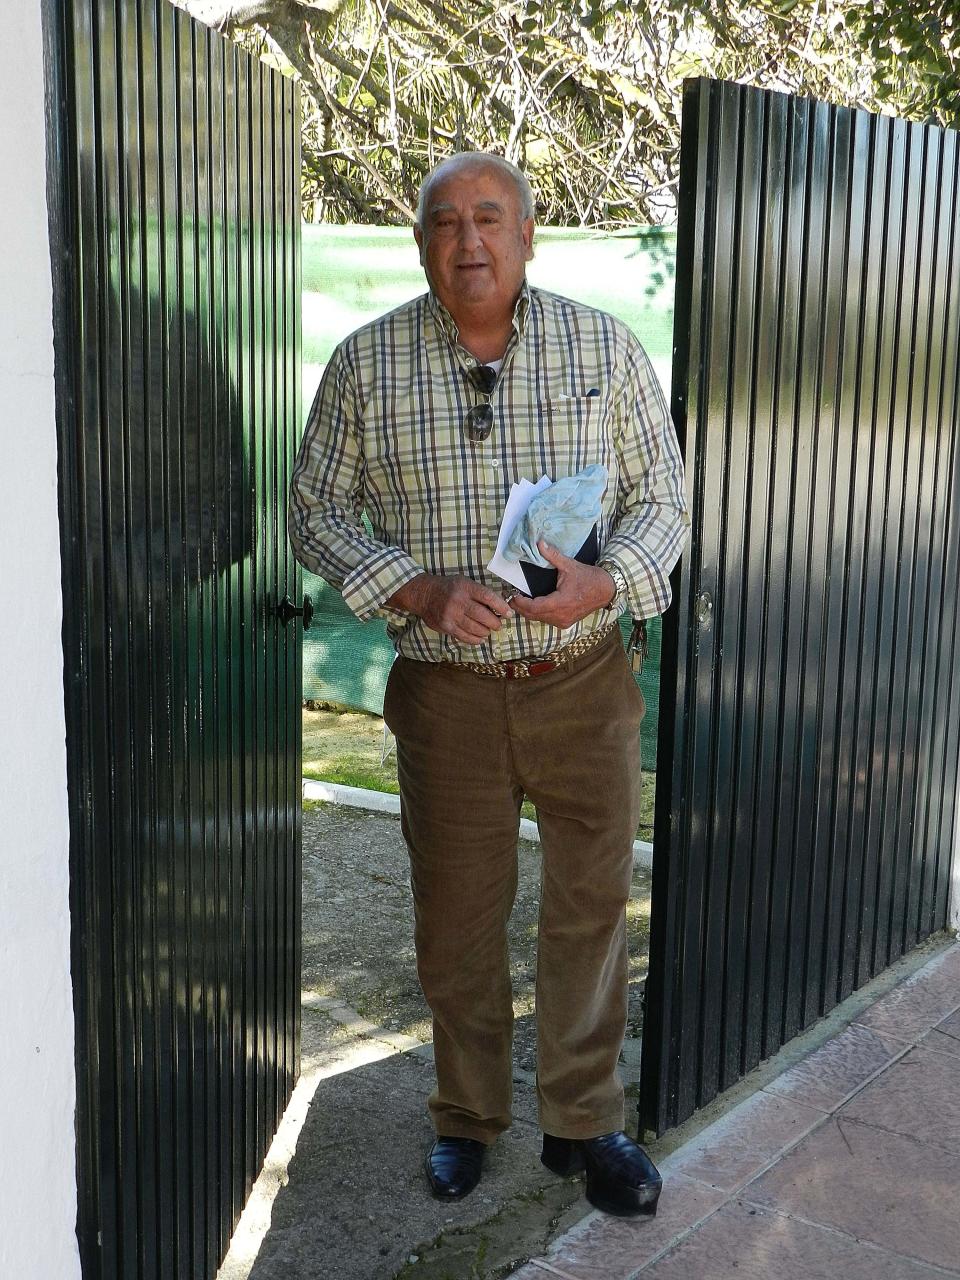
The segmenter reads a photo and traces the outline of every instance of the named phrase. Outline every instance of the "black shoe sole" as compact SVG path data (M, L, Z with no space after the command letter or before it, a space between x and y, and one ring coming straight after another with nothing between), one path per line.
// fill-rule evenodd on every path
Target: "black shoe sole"
M631 1187L618 1183L611 1183L603 1176L587 1170L585 1196L591 1204L604 1212L620 1217L643 1216L655 1216L662 1187L661 1181L651 1182L638 1187ZM559 1177L570 1177L585 1172L586 1165L582 1147L579 1142L544 1134L541 1163Z
M454 1191L438 1188L433 1184L428 1175L428 1182L430 1186L430 1191L433 1198L440 1201L457 1201L463 1199L473 1191L479 1183L479 1178L477 1183L463 1190L458 1190Z
M606 1213L621 1217L646 1216L656 1216L661 1189L661 1183L650 1184L636 1188L630 1188L619 1185L612 1186L601 1179L593 1179L588 1175L585 1193L587 1200L596 1208Z

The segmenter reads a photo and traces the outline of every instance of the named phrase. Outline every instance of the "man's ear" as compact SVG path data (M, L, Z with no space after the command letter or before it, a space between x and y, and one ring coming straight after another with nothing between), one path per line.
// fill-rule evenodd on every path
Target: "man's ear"
M423 260L423 253L424 243L423 232L421 227L418 223L413 226L413 232L416 243L418 247L421 264Z
M525 218L522 223L522 235L525 246L525 261L529 261L533 259L534 255L533 247L534 227L534 222L533 218Z

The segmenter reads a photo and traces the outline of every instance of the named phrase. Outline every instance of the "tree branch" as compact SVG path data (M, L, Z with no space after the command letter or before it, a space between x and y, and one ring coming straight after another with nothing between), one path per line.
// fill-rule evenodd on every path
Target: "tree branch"
M170 0L174 5L202 23L231 36L237 30L252 26L318 20L321 14L325 14L328 23L347 0Z
M412 223L416 221L416 214L412 207L400 198L381 174L367 160L360 145L350 129L343 112L339 109L339 105L329 92L319 77L316 82L328 106L350 149L350 157L359 167L363 168L391 203ZM312 46L312 34L308 27L307 34L308 44Z

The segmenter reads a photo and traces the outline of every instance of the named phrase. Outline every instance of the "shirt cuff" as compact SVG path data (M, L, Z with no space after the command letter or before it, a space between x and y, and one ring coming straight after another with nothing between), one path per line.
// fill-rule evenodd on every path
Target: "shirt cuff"
M632 547L610 549L609 544L602 551L597 564L616 565L627 584L626 598L618 608L616 603L607 607L608 614L616 616L628 609L634 618L647 618L661 615L670 604L670 587L668 575L663 574L653 562L637 554Z
M409 613L384 605L386 601L405 584L425 572L406 552L396 547L387 547L381 552L363 562L344 579L342 590L343 600L359 620L364 621L378 615L403 626L409 620Z

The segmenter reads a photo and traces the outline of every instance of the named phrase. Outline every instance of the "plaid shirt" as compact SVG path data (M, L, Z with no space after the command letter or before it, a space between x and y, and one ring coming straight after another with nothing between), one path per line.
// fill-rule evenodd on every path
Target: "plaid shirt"
M300 562L337 588L358 619L383 616L399 653L418 660L499 661L541 655L611 623L619 611L602 608L565 630L513 616L482 645L468 646L429 628L420 618L384 606L395 591L422 572L464 576L500 591L502 582L484 568L493 554L510 486L521 479L569 477L593 462L605 465L609 478L599 528L600 562L617 565L628 585L628 605L635 617L659 615L671 601L668 574L679 557L689 521L683 494L682 461L664 398L644 350L626 326L608 314L525 285L515 308L512 332L492 396L495 424L486 442L470 443L462 426L466 411L482 399L464 373L479 362L459 344L455 321L431 292L357 330L338 347L328 363L309 416L292 483L288 531Z

